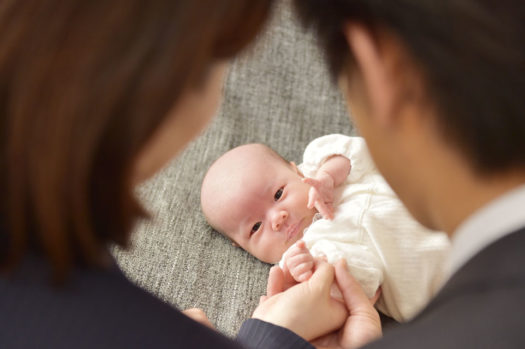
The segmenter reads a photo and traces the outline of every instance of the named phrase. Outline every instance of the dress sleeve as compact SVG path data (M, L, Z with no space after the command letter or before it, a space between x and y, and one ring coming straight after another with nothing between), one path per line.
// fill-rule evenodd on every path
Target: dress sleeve
M357 181L363 174L368 172L375 167L368 153L365 141L362 137L354 137L338 134L331 134L314 139L314 140L308 144L303 155L303 161L299 168L306 177L313 178L319 168L324 162L328 158L334 155L342 155L350 159L352 168L348 179L352 181Z
M248 319L243 323L235 341L241 344L244 348L253 349L273 348L292 349L313 349L313 346L295 333L285 328L257 319Z
M304 240L311 254L315 257L325 256L330 264L334 264L343 257L346 260L349 271L362 287L368 298L372 298L383 282L384 276L383 266L379 258L373 253L369 247L361 243L345 241L345 232L330 234L323 234L324 236L317 235L315 230L306 234Z

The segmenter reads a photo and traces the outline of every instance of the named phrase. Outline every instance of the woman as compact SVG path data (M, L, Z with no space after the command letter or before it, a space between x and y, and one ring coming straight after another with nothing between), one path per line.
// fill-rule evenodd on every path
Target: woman
M153 174L185 146L211 118L220 100L220 89L227 61L252 40L264 22L271 6L271 0L144 1L140 0L89 1L26 0L3 2L0 6L0 106L1 110L0 181L2 196L0 203L0 263L2 270L0 281L0 348L35 347L210 347L233 348L239 345L192 320L138 288L125 278L108 253L107 246L113 243L126 247L134 222L145 214L133 194L133 187ZM297 286L264 302L253 319L244 324L238 339L241 343L272 347L302 347L310 345L306 341L341 326L347 315L347 307L329 298L329 286L334 279L334 269L321 262L311 282ZM353 283L340 266L337 271L339 283ZM280 276L274 273L275 292L281 289Z

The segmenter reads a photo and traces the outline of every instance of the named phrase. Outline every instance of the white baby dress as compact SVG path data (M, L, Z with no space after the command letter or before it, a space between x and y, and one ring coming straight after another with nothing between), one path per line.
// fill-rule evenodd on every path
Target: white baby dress
M342 258L346 258L351 273L360 283L369 297L374 295L378 287L382 286L382 295L376 305L379 310L399 321L407 321L423 308L439 288L442 280L442 266L450 247L450 241L444 233L430 231L415 221L377 170L369 154L363 138L334 134L317 138L308 145L304 153L303 162L299 167L306 177L314 177L321 164L330 156L340 154L349 158L351 162L351 171L344 183L337 188L334 197L334 220L327 220L317 216L312 223L305 231L303 239L313 256L326 256L329 262L333 263Z

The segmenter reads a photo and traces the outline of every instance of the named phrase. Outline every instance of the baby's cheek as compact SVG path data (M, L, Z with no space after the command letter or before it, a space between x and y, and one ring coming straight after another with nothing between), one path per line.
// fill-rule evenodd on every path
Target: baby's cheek
M306 185L305 183L302 191L302 195L303 199L307 200L308 198L309 192L311 187L307 184Z
M266 248L267 253L267 257L266 260L262 259L260 259L268 263L274 264L278 263L281 259L283 255L286 250L286 248L280 249L276 246L270 246Z

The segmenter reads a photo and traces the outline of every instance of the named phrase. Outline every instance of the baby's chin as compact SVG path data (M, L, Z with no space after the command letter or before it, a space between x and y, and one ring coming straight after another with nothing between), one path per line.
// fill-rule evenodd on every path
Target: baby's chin
M252 253L255 257L263 262L271 264L275 264L279 263L282 258L283 254L298 241L302 239L303 235L303 232L300 232L290 240L286 242L286 244L281 245L281 251L276 248L272 251L272 256L258 256Z
M288 248L289 248L293 245L298 241L302 239L304 234L302 233L304 232L298 232L298 234L293 238L289 244Z
M292 247L296 242L302 239L303 235L303 233L301 232L299 233L289 241L287 243L282 250L281 252L280 250L279 258L277 261L273 262L275 264L279 262L286 251Z

